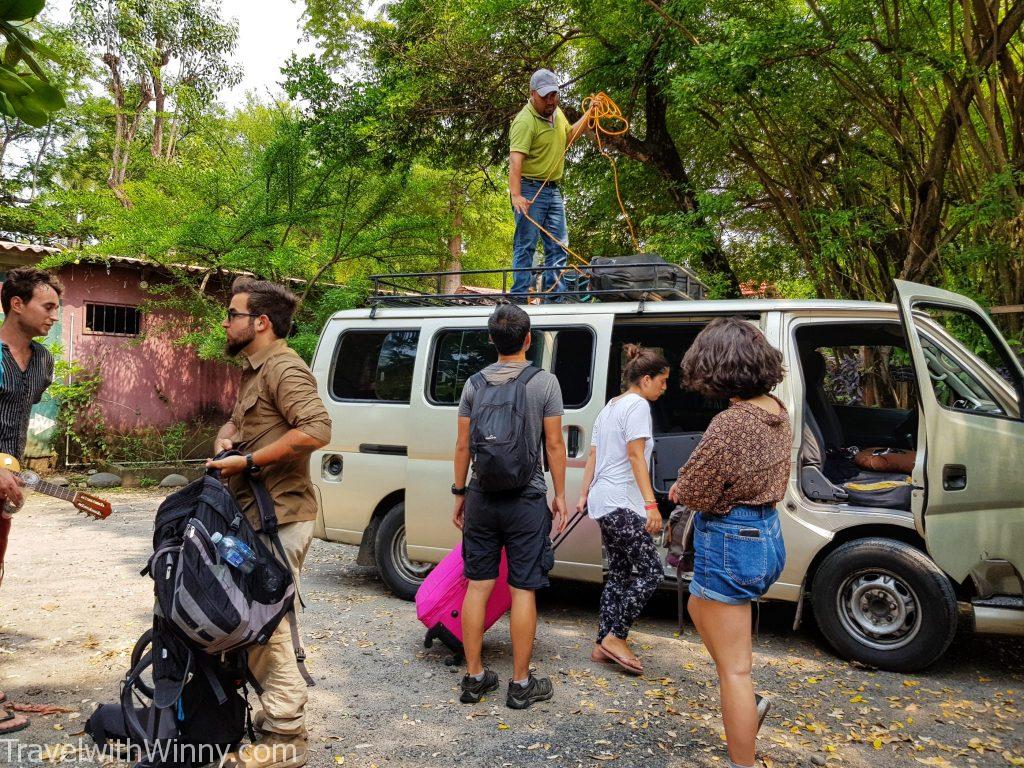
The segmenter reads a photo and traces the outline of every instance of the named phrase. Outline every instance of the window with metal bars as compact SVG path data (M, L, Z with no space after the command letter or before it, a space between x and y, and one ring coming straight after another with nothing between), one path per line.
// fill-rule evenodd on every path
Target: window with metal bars
M117 305L86 303L86 319L85 324L86 330L93 333L129 336L139 336L141 326L141 312L137 307Z

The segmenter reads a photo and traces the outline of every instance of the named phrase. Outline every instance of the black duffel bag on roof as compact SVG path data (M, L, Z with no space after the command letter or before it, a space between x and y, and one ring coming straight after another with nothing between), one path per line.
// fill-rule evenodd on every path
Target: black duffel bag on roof
M638 301L644 299L702 299L702 286L692 273L678 265L667 262L657 254L643 253L620 257L597 257L590 264L590 289L594 298L600 301Z

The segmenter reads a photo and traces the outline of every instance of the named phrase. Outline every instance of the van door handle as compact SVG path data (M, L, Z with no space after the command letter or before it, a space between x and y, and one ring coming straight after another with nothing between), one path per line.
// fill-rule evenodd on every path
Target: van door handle
M567 458L577 458L579 455L582 432L580 427L572 425L567 427L567 438L566 442L567 448Z
M967 473L965 465L948 464L943 467L942 478L943 486L944 490L951 491L955 491L964 490L967 486Z

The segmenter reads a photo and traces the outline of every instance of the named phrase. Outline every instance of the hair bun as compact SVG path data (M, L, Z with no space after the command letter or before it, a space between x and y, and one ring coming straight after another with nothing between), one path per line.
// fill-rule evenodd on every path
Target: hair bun
M641 356L645 349L640 344L632 343L625 343L622 348L627 361L632 361Z

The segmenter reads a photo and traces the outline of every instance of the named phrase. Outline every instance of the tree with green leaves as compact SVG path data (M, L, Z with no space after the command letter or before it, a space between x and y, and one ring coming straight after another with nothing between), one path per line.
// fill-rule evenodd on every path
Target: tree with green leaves
M1 0L0 5L0 34L5 40L0 67L0 114L8 118L20 121L34 127L40 127L46 124L52 114L66 105L60 90L51 84L49 77L38 59L54 59L56 54L32 35L32 22L44 8L45 0Z
M237 24L221 20L218 4L202 0L101 0L75 0L72 5L74 25L83 43L96 52L109 75L106 85L113 103L114 132L107 184L122 205L129 208L132 203L124 188L132 158L133 145L153 103L150 151L153 158L170 158L186 124L210 106L218 90L236 83L241 74L227 60L237 41Z

